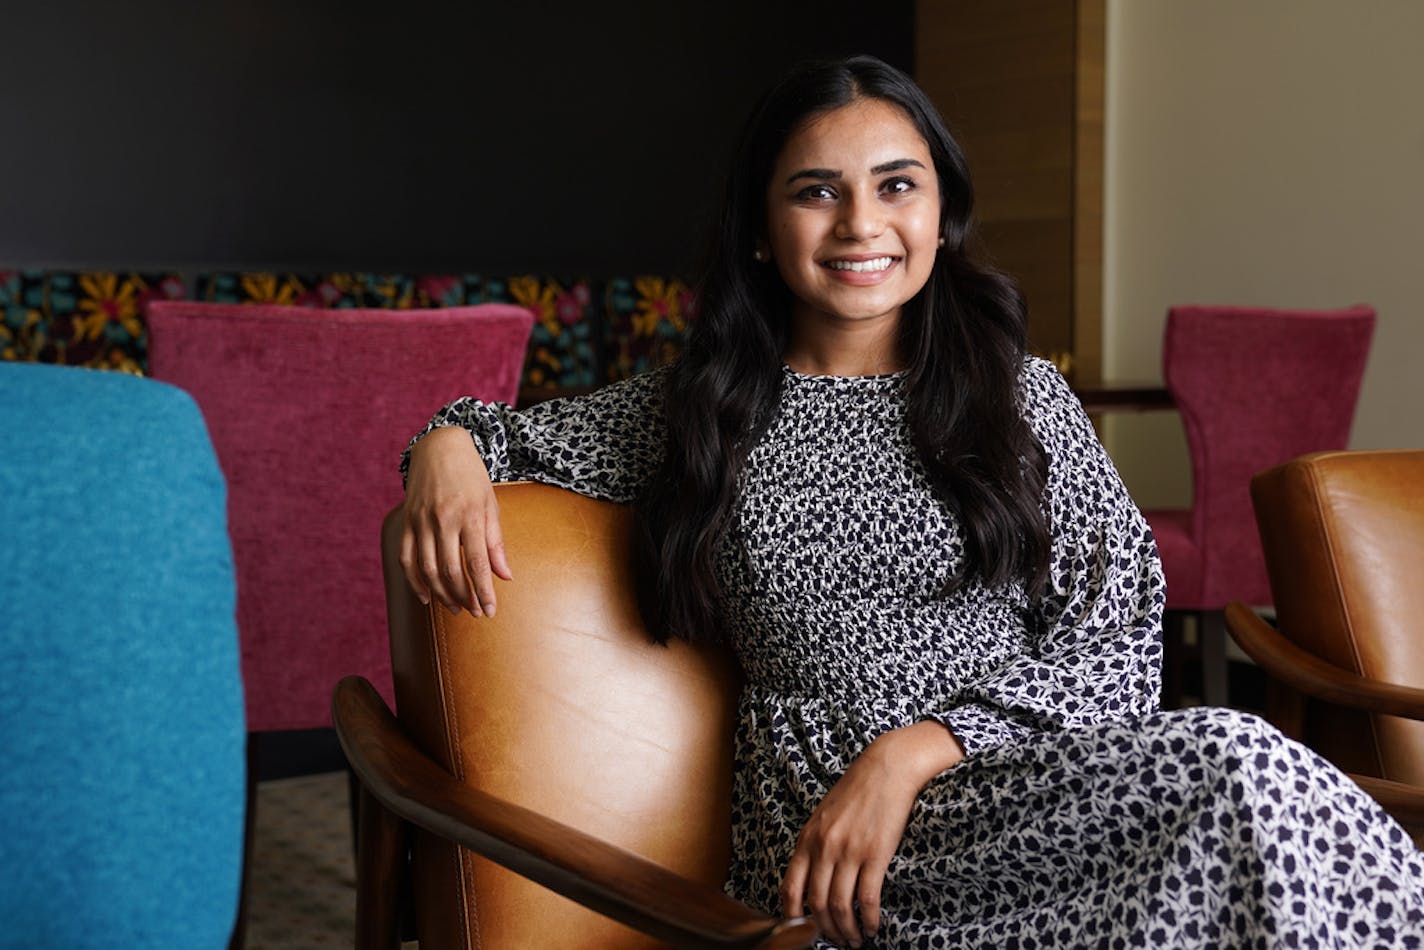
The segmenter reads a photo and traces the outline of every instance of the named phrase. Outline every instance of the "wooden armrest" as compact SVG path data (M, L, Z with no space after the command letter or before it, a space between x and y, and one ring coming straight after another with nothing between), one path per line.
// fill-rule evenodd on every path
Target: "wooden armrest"
M462 784L413 744L369 681L352 675L338 683L332 704L335 728L348 760L365 787L392 813L439 836L452 841L597 912L680 947L779 950L809 947L819 934L813 922L803 918L780 920L762 915L718 890L682 877L642 857L529 810Z
M1251 658L1275 678L1302 692L1330 703L1424 721L1424 689L1415 688L1366 678L1328 662L1298 646L1240 602L1232 602L1225 609L1226 625L1234 639Z
M1417 786L1376 777L1348 774L1350 778L1380 804L1383 809L1413 833L1424 830L1424 788Z

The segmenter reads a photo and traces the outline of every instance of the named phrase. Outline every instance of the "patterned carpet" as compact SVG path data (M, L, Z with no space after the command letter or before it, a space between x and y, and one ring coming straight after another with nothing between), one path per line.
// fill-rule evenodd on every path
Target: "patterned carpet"
M354 935L355 873L348 804L347 776L343 771L259 783L252 865L250 869L246 947L250 950L351 947Z

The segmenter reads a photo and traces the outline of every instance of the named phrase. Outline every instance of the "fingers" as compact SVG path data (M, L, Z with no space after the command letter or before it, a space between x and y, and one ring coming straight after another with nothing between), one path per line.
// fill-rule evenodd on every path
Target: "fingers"
M784 912L788 917L804 917L803 896L810 862L804 851L798 848L790 860L781 887L780 895Z
M485 533L490 565L495 574L506 581L513 581L513 576L508 564L502 533L498 502L491 493L489 509L486 516Z
M438 573L440 584L450 597L444 603L458 609L465 609L478 616L483 613L467 576L465 559L462 553L462 540L465 533L463 528L443 530L437 542L438 554Z
M493 591L488 561L471 558L468 566L462 550L484 553L484 524L477 521L473 527L454 525L445 528L436 516L412 514L403 532L401 544L401 566L408 582L422 603L427 604L433 599L453 611L467 609L475 616L485 616L484 603L493 604ZM477 594L478 586L470 582L475 577L483 577L484 593ZM469 538L480 538L479 543L467 544Z
M874 936L880 928L880 897L889 862L873 859L864 864L848 859L832 860L821 850L812 858L813 847L801 842L790 860L779 892L784 912L789 917L810 916L827 939L841 946L860 947L865 939Z
M854 905L859 868L850 863L841 863L836 866L830 880L826 898L826 915L832 923L838 940L854 948L861 947L861 932Z
M855 865L844 862L837 863L823 859L811 862L805 892L805 903L823 935L834 943L844 946L860 947L860 932L853 906L853 898L858 869Z
M474 616L495 616L495 599L489 552L487 548L487 531L485 523L476 526L467 526L461 534L460 545L463 550L462 578L468 569L470 599L464 604Z
M828 892L830 885L832 869L825 860L817 860L812 862L808 872L804 901L810 915L815 921L823 936L835 943L842 944L844 941L828 908Z
M465 609L475 616L493 616L495 599L493 576L512 580L499 525L498 508L487 470L467 432L449 426L427 434L412 448L406 488L406 527L402 538L401 563L408 582L426 604L435 599L453 611Z
M859 921L862 932L868 937L874 937L879 930L880 922L880 903L882 886L888 869L888 864L868 863L861 868L856 893L856 900L859 906Z
M495 615L496 597L493 577L513 580L500 528L497 505L492 502L489 513L482 519L474 518L457 527L443 528L435 517L407 523L401 539L401 566L408 582L423 604L428 604L432 598L452 609L466 609L475 617Z
M401 538L399 560L405 577L410 587L422 604L428 605L430 601L430 593L418 569L417 558L417 541L411 524L407 522L404 526Z

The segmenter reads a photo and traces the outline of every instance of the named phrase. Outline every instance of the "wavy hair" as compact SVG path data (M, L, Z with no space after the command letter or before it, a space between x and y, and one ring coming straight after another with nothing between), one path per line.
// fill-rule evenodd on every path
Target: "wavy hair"
M930 101L908 76L871 56L802 65L763 95L739 137L697 293L698 311L683 354L670 370L666 382L667 446L662 466L639 499L635 553L643 614L661 641L672 635L693 641L720 640L716 548L729 523L741 466L779 409L783 354L790 330L791 296L774 267L753 262L756 242L766 231L767 189L773 166L788 138L807 121L861 98L879 99L902 109L929 146L940 190L942 246L924 288L902 309L897 342L904 365L907 421L915 448L938 496L962 524L967 556L945 593L974 578L993 587L1020 580L1032 596L1041 592L1048 573L1049 527L1042 497L1048 467L1044 450L1021 415L1016 392L1026 350L1026 310L1013 282L972 259L970 251L973 193L964 156Z

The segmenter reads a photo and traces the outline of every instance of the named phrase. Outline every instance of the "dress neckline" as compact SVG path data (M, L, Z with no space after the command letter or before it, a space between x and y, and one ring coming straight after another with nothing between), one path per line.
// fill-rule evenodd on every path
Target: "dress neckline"
M872 383L902 380L908 376L908 370L902 370L889 373L877 374L857 375L814 374L799 372L783 362L782 367L784 376L798 381L840 383L847 384Z

